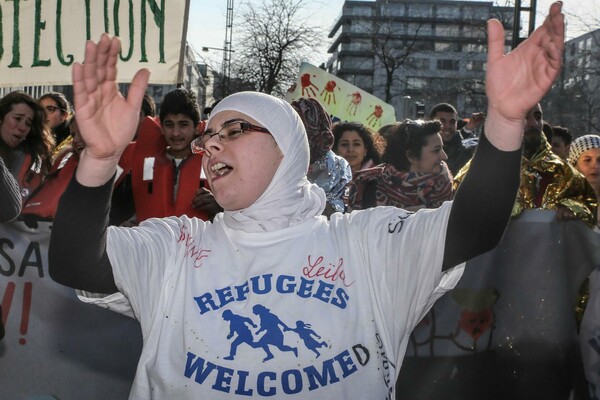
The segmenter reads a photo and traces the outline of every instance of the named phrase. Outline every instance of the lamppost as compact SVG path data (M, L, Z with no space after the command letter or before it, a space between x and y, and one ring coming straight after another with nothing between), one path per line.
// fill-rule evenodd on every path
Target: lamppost
M235 51L229 48L228 49L205 46L201 47L203 52L208 52L211 50L221 51L224 53L222 70L221 83L221 90L222 98L226 97L229 93L230 87L230 77L231 57L231 53Z
M516 0L515 5L513 21L513 27L512 48L514 49L532 33L535 29L535 21L537 5L537 0L529 0L529 6L522 4L523 0ZM527 13L528 18L528 29L527 36L521 38L521 25L523 13Z

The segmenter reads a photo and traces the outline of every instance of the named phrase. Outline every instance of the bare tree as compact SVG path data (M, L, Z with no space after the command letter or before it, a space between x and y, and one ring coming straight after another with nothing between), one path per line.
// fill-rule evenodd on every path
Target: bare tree
M409 35L402 35L390 29L391 23L389 20L378 24L371 38L372 48L376 59L383 68L385 72L385 78L383 87L384 93L384 102L391 103L393 97L399 95L398 91L394 92L392 89L397 80L399 83L403 74L397 73L404 69L416 43L421 25L420 23L413 34Z
M309 25L302 17L302 11L305 0L262 0L260 4L247 2L237 20L236 32L241 37L236 42L232 68L237 78L254 84L256 90L264 93L282 95L296 79L300 63L309 57L318 47L324 36L319 28Z

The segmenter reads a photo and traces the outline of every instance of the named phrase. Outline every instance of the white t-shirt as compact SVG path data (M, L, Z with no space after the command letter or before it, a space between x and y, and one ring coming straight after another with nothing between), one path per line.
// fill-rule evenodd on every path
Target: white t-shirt
M250 233L232 231L223 224L220 213L212 224L196 219L180 218L150 219L136 228L109 228L108 251L117 285L122 293L99 299L89 298L85 300L126 313L132 313L140 321L144 339L144 346L131 394L133 399L222 399L254 397L314 399L393 399L395 384L410 333L438 297L457 284L465 264L441 274L446 228L451 206L449 202L436 210L422 210L414 214L391 207L382 207L346 214L334 214L329 221L323 217L312 218L298 225L274 232Z

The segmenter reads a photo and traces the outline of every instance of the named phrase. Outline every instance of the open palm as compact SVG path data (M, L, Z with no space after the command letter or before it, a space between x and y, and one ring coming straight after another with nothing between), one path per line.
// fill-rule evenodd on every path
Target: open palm
M551 6L549 14L542 25L535 30L530 36L513 51L504 55L504 31L499 21L491 20L488 25L488 61L486 77L486 93L488 98L489 106L506 119L514 121L522 121L529 110L539 102L549 89L560 71L564 46L564 16L561 12L562 2L556 2Z
M74 99L77 122L86 145L86 156L98 159L109 159L118 160L122 152L134 136L138 123L141 104L149 80L149 71L145 69L138 71L131 83L127 98L123 97L118 90L116 81L117 71L116 65L120 48L120 42L118 38L104 34L97 44L89 40L86 44L84 64L75 64L72 71L74 91Z

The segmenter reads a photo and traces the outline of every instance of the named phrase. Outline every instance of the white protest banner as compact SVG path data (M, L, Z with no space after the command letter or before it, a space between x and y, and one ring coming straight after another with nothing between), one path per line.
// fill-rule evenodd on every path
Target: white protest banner
M587 398L586 385L577 332L575 310L579 288L587 275L600 265L600 234L580 221L558 222L553 211L541 210L529 210L511 221L500 245L495 249L467 262L464 274L456 288L444 295L413 331L397 384L399 399L495 400L522 399L566 400L576 398Z
M158 84L177 84L181 56L186 36L188 0L106 0L102 1L78 0L12 0L0 3L0 86L37 85L54 85L71 84L71 67L74 62L83 60L86 39L97 41L103 32L120 37L122 42L119 66L119 79L123 82L129 82L137 70L143 67L151 70L151 82Z
M344 121L359 122L375 130L385 125L396 123L395 111L393 107L367 92L323 70L308 63L301 63L298 81L286 94L286 100L291 102L302 97L317 99L332 116Z
M0 342L0 399L85 399L89 400L124 399L128 397L142 345L141 332L137 321L96 306L89 305L78 300L74 290L54 282L48 275L47 253L51 227L49 222L40 222L38 228L32 230L19 221L8 224L0 224L0 301L2 306L6 335Z

